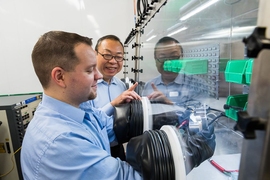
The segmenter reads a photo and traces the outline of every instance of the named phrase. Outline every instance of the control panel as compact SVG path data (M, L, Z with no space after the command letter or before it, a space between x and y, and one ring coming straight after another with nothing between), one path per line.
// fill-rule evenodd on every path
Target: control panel
M0 179L3 180L13 179L15 180L20 179L24 179L22 177L20 163L20 150L25 132L27 129L28 125L33 117L36 109L42 98L42 94L36 94L32 95L26 95L8 96L0 97L0 156L0 160L1 164L0 169Z

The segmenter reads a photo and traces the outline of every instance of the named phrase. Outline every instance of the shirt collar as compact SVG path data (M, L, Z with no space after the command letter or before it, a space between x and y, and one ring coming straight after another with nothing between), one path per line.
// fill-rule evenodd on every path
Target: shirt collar
M185 76L185 74L178 74L178 75L174 81L175 83L180 84L184 84Z
M116 77L112 77L111 82L111 84L113 84L117 85L118 84L115 78ZM100 79L96 82L99 84L99 83L108 84L107 82L102 79Z
M70 105L64 102L58 100L49 96L47 96L44 92L43 94L42 101L42 105L54 110L55 111L67 117L80 123L84 120L85 113L84 111L80 109Z

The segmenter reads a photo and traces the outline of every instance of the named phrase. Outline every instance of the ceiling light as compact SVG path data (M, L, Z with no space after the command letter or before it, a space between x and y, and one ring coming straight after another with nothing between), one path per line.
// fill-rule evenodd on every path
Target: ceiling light
M221 30L216 31L202 35L202 37L197 39L209 39L220 38L224 38L228 37L229 38L231 36L236 36L234 37L242 36L248 33L251 33L253 29L257 26L245 26L243 27L237 27L230 29L232 28L229 28ZM232 33L231 35L229 34Z
M151 31L146 34L146 36L148 36L155 30L152 29Z
M155 35L153 35L146 40L147 42L151 40L157 36Z
M178 33L187 29L187 27L183 27L177 30L172 32L173 33L168 34L168 36L171 36Z
M167 27L167 31L170 31L181 25L181 23L176 23L178 24L175 24L172 26L168 28Z
M212 5L218 1L220 0L211 0L203 4L197 8L185 15L181 18L179 19L182 21L183 21L200 12L208 7Z

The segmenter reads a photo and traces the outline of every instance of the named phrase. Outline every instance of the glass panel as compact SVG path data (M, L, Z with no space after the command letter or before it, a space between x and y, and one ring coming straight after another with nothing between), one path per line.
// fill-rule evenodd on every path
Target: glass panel
M171 79L175 79L173 76L178 73L186 76L185 86L195 91L206 94L200 103L209 108L206 112L209 122L213 123L215 127L216 141L216 149L212 159L226 169L237 170L239 165L243 136L239 133L234 131L233 128L237 120L234 116L239 109L245 110L247 103L247 98L249 91L249 84L243 81L233 82L228 80L232 75L227 66L232 61L253 61L246 56L245 46L242 40L251 34L257 23L258 1L250 0L217 0L211 5L191 16L186 18L185 15L213 1L209 0L169 0L143 29L143 33L140 40L142 44L140 51L140 56L144 56L139 68L143 70L138 79L143 85L153 79L159 76L163 69L167 72L167 78L168 80L171 72ZM187 175L187 179L228 179L226 173L220 173L213 165L210 161L206 161L198 167L194 169ZM177 39L184 50L181 58L175 58L178 54L172 51L172 46L169 48L172 52L166 54L165 50L157 55L161 57L155 57L154 51L156 43L164 36L168 36ZM163 91L170 100L184 92L180 90L169 90L170 82L165 82L164 76L159 82L160 84L164 79L165 85ZM246 64L242 65L238 64L236 69L245 69ZM181 106L179 100L172 100L174 104ZM144 96L151 94L151 92L141 94ZM237 176L237 172L233 172L231 176ZM159 111L157 106L153 111ZM233 81L239 77L232 77ZM187 104L181 107L187 107ZM162 67L159 63L163 63Z

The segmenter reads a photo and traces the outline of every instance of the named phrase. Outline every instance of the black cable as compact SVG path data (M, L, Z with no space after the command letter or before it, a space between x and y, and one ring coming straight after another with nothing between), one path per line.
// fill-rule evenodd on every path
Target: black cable
M142 13L141 12L141 8L140 4L142 2L139 0L137 0L137 16L140 17Z
M144 15L146 15L148 6L148 1L146 0L142 0L143 2L143 6L144 10L143 11Z
M211 110L219 112L224 112L224 111L213 108L210 107L206 110Z
M137 14L139 18L140 16L141 20L142 20L147 13L148 8L149 4L148 5L148 0L137 0Z
M229 104L224 104L223 108L228 110L229 109L231 108L232 109L240 111L238 110L242 111L244 108L243 107L235 106L227 105Z
M208 124L208 126L215 122L216 120L223 116L226 117L227 117L223 111L222 113L219 113L221 114L217 116L211 120Z

